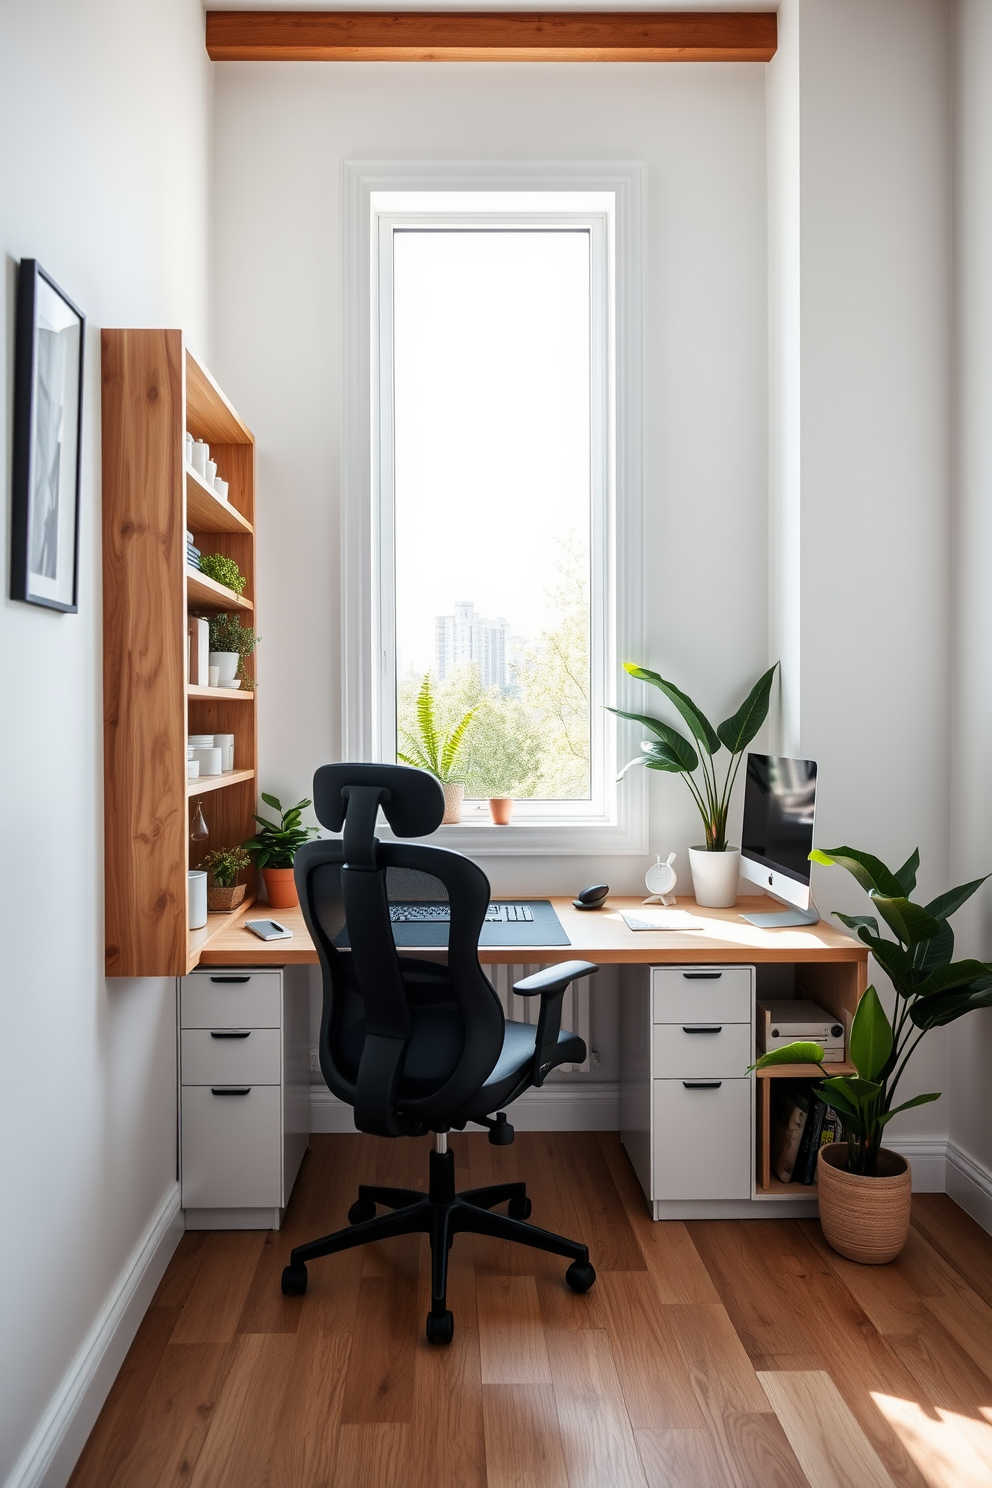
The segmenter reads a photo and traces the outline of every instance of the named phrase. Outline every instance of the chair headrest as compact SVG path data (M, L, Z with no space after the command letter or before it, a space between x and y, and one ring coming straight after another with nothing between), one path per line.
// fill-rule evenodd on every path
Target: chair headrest
M438 781L425 771L407 766L383 764L339 763L322 766L314 774L313 793L315 814L323 826L334 831L340 831L344 823L348 805L347 787L379 787L382 792L380 804L392 831L399 837L421 837L433 832L441 823L444 812L444 794Z

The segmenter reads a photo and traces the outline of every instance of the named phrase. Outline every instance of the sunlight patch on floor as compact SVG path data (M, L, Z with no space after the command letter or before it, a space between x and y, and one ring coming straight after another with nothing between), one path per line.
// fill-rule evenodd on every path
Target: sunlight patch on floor
M992 1488L992 1407L982 1409L983 1420L965 1416L941 1407L936 1407L933 1416L917 1403L871 1391L875 1404L892 1426L931 1488Z

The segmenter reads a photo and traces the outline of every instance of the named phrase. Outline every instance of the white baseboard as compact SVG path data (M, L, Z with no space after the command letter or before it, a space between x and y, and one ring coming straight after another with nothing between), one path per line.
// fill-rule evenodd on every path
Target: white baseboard
M542 1088L529 1090L508 1108L508 1118L518 1131L614 1131L619 1129L619 1087L617 1082L601 1082L549 1083ZM312 1086L310 1096L311 1130L316 1133L355 1132L352 1108L332 1095L325 1087Z
M184 1231L178 1182L170 1188L116 1282L7 1481L5 1488L64 1488L115 1379L159 1283Z
M951 1140L947 1145L947 1170L946 1193L986 1230L992 1233L992 1171Z
M885 1145L909 1160L912 1172L912 1187L914 1192L944 1192L946 1184L946 1165L948 1144L945 1138L908 1138L904 1140L886 1138Z

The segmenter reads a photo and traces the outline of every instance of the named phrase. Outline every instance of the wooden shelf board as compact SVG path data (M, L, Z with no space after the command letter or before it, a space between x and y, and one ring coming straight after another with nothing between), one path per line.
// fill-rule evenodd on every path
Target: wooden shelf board
M830 1072L825 1077L818 1065L801 1063L779 1065L763 1070L756 1071L756 1077L760 1079L779 1078L804 1079L817 1079L828 1078L838 1075L856 1075L857 1071L854 1065L847 1061L843 1061L824 1066Z
M222 499L192 466L186 464L187 526L192 531L205 533L228 532L251 536L254 528L241 513L229 502Z
M238 909L228 912L208 912L207 924L204 928L188 931L187 973L195 968L202 954L212 942L217 939L256 902L257 895L249 893Z
M194 569L187 567L186 574L188 600L218 610L232 610L237 609L249 612L254 611L252 602L243 598L230 589Z
M185 356L186 388L186 411L187 429L196 436L217 444L254 444L253 437L211 375L186 347Z
M811 1185L807 1185L797 1182L783 1183L773 1174L770 1179L768 1188L756 1187L755 1198L762 1200L797 1199L816 1199L818 1195L818 1187L815 1183Z
M777 47L777 18L773 12L703 13L468 13L207 11L206 47L212 61L537 61L609 62L626 61L770 61Z
M254 702L255 690L246 690L243 685L241 689L187 685L187 698L191 700L200 700L240 701Z
M187 782L187 795L189 799L255 778L255 771L251 769L236 770L217 776L209 776L197 777Z

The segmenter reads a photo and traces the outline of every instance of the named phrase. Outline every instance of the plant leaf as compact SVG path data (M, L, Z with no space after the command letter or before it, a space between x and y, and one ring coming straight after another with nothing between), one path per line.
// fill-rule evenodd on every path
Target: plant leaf
M440 762L442 778L447 778L454 765L466 733L473 720L478 709L474 707L467 711L447 738L442 749Z
M856 930L859 934L859 938L863 939L862 930L867 929L878 939L880 933L876 917L868 915L852 916L836 911L832 911L834 916L849 928Z
M646 759L656 759L667 762L685 773L691 773L698 766L698 756L690 744L674 731L675 742L652 740L641 741L641 749Z
M975 1009L992 1006L992 977L987 977L963 991L952 991L927 997L914 1002L910 1008L910 1016L914 1024L924 1031L950 1023L966 1013Z
M262 792L261 797L263 802L281 813L282 809L280 801L272 795Z
M940 1098L941 1092L921 1094L905 1102L886 1113L882 1114L878 1119L878 1125L883 1126L895 1116L901 1112L913 1107L932 1102Z
M923 975L950 962L954 952L954 933L947 920L942 920L937 934L926 941L922 942L914 949L914 967L919 974Z
M860 1112L857 1106L850 1101L843 1090L843 1077L834 1077L829 1080L824 1080L817 1089L817 1093L825 1102L833 1107L845 1120L850 1119L860 1121Z
M416 711L423 750L429 762L429 771L437 776L439 764L439 743L430 673L426 672L416 700Z
M895 876L901 886L903 894L908 898L916 885L916 878L920 860L919 850L917 847L900 869L896 870Z
M720 749L720 738L709 722L688 696L657 673L632 663L624 662L624 669L632 676L658 688L671 700L689 727L694 737L711 756Z
M852 1025L850 1037L850 1058L857 1068L860 1079L874 1082L884 1069L892 1050L893 1039L891 1027L874 987L869 986L859 1002Z
M914 968L913 958L900 944L872 935L866 931L859 935L864 944L868 945L879 964L893 982L900 994L905 996L910 992Z
M935 969L925 978L914 986L913 991L918 997L927 997L970 985L992 973L992 966L972 959L967 959L959 962L952 962Z
M910 947L931 939L939 932L940 924L920 906L901 896L890 897L872 892L871 897L880 914L899 939Z
M751 742L764 722L768 712L770 692L775 672L780 663L776 662L758 681L736 713L718 725L717 732L719 739L732 754L738 754Z
M682 768L690 773L698 767L699 758L691 743L675 729L662 721L646 715L632 713L607 706L608 710L620 717L639 723L653 733L666 744L675 756L683 761Z
M927 912L939 920L946 920L960 908L977 890L985 882L989 874L975 880L950 890L938 896L925 907Z
M825 866L838 865L846 868L863 888L870 893L874 892L898 898L903 896L902 885L881 860L870 854L845 846L828 850L814 849L810 854L810 860Z
M795 1063L814 1064L821 1064L825 1053L823 1048L813 1041L798 1040L762 1054L753 1067L757 1072L778 1065Z

